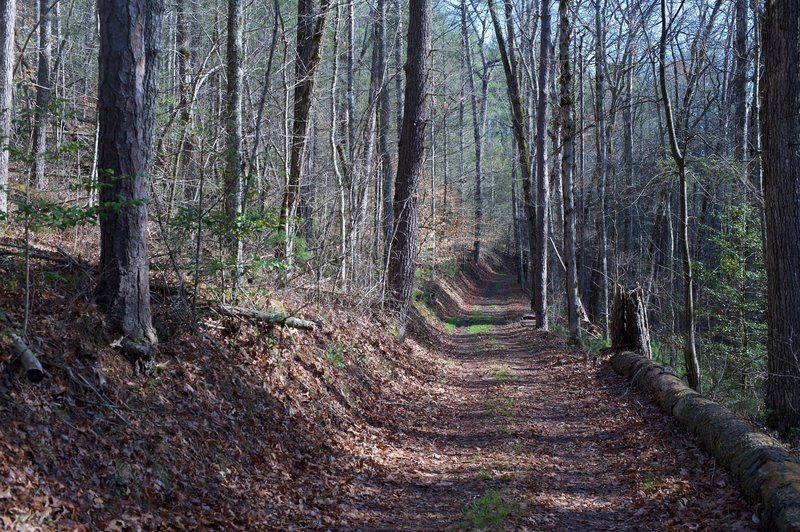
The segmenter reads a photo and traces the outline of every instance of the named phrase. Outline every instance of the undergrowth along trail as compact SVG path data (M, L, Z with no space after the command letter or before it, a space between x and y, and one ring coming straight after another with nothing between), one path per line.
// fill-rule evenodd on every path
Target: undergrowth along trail
M522 325L520 318L528 310L513 277L501 271L476 267L430 288L433 294L417 325L417 339L425 346L450 358L452 368L438 397L429 401L416 401L397 406L399 423L386 446L382 468L363 480L363 496L345 524L355 528L418 529L480 529L491 528L566 530L695 528L739 530L754 529L753 514L727 476L680 430L635 390L631 390L606 364L599 364L557 336Z

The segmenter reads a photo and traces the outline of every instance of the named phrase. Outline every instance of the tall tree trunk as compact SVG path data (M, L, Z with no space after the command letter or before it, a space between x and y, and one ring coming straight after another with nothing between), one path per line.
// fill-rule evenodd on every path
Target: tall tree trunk
M693 270L690 253L688 227L688 191L686 171L686 162L684 148L679 144L675 124L675 120L666 80L666 56L668 23L666 5L666 0L661 0L662 29L659 50L659 72L661 95L664 109L669 140L670 152L676 167L679 180L679 200L680 204L679 225L679 231L684 290L684 357L689 385L695 390L700 391L702 386L699 364L696 350L695 333L695 323L693 293Z
M137 340L157 341L151 318L147 242L147 200L150 189L151 152L154 129L163 0L109 0L98 3L100 35L100 70L98 92L100 200L104 209L100 221L101 231L100 276L97 289L98 302L109 312L115 328Z
M734 73L732 87L732 104L734 108L734 125L733 129L734 139L734 157L736 161L744 161L747 154L746 148L747 144L746 122L747 108L746 94L748 57L747 42L747 22L748 4L747 0L735 0L735 28L734 51Z
M33 186L38 190L43 190L46 185L45 162L45 157L47 134L47 128L49 120L49 109L51 90L51 27L51 10L54 6L50 4L49 0L39 0L39 42L37 74L35 120L33 133L32 164Z
M480 255L482 224L483 211L482 188L483 175L482 166L482 147L483 143L482 126L482 115L481 110L483 106L479 108L478 99L474 78L474 64L468 31L467 8L467 0L461 0L461 23L462 45L464 51L467 81L470 92L470 100L472 115L475 158L475 176L473 234L474 238L473 247L473 259L475 263L479 262ZM488 85L486 78L489 74L484 70L482 78L482 89ZM485 92L482 91L482 95L485 100Z
M635 210L632 204L634 179L633 142L634 131L633 118L633 113L634 53L632 42L625 53L624 68L628 69L624 76L623 131L623 168L625 176L625 190L624 199L629 205L625 208L624 217L624 250L628 257L633 257L634 226L635 222L634 218Z
M389 145L389 135L391 118L390 107L390 94L386 82L387 60L386 0L378 0L376 8L376 16L374 32L377 61L376 68L380 73L381 79L380 91L378 95L378 148L380 156L380 169L382 193L382 225L384 240L384 258L388 257L388 251L392 236L393 216L393 182L392 165Z
M536 162L537 195L535 208L536 212L536 237L535 242L533 287L534 303L533 310L536 316L536 324L538 328L548 330L548 318L547 295L549 218L550 195L547 156L547 92L551 45L551 20L550 1L544 0L541 4L541 40L538 79Z
M596 150L597 156L598 218L598 228L600 232L600 239L598 243L599 278L599 304L600 320L605 336L609 333L609 315L608 242L608 220L606 208L606 191L608 171L607 134L605 97L606 53L605 39L604 12L605 0L595 0L595 36L596 44L595 101L597 145Z
M488 3L506 79L507 91L510 103L512 119L512 129L516 143L518 160L523 184L523 203L527 220L529 241L531 248L535 240L536 214L533 202L532 191L532 169L527 131L528 125L528 120L523 103L517 71L517 62L514 43L514 31L508 31L508 45L504 37L501 24L493 0ZM505 0L504 4L507 21L511 16L512 8L511 0ZM531 252L529 260L531 282L533 282L535 267L534 269L533 254ZM530 305L534 307L533 298Z
M287 258L291 258L295 219L297 212L305 149L310 121L310 111L313 99L315 75L320 61L322 41L330 0L321 0L320 13L315 13L314 0L298 0L298 22L295 65L294 100L293 105L294 114L291 136L289 173L283 197L280 220L285 232L286 244L285 251Z
M227 29L227 80L226 103L226 158L225 181L225 210L232 227L236 227L234 221L243 214L242 151L242 97L243 59L242 55L243 37L243 7L242 0L228 0ZM228 252L233 264L233 294L240 278L242 264L243 244L241 238L232 234L228 239Z
M800 152L796 143L800 134L800 3L789 0L767 2L763 35L763 48L765 60L762 125L764 155L763 159L766 212L767 245L766 264L768 276L768 373L766 405L770 413L770 423L783 434L800 430L800 303L800 191Z
M405 337L408 313L410 308L417 254L418 218L417 196L423 164L426 126L428 117L427 100L430 83L429 75L430 65L432 18L431 0L410 0L407 45L406 77L403 121L399 149L394 201L395 225L389 267L389 283L394 307L398 314L398 334L402 341Z
M564 218L563 223L563 246L566 271L565 280L569 330L574 339L578 339L580 335L578 312L578 284L576 260L576 238L573 181L575 139L574 102L572 83L572 69L570 59L570 45L572 28L570 19L571 9L571 0L559 0L559 51L560 73L560 111L562 163L561 172Z
M16 15L16 0L0 0L0 213L6 213L8 209L8 193L7 188L9 184L9 147L11 132L14 55L14 31Z

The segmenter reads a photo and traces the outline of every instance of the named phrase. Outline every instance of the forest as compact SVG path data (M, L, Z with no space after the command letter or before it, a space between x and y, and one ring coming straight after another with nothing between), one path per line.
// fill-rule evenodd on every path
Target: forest
M800 6L793 0L259 0L0 0L0 420L0 521L3 529L102 530L202 528L263 529L604 529L613 528L800 529L800 311L800 64Z

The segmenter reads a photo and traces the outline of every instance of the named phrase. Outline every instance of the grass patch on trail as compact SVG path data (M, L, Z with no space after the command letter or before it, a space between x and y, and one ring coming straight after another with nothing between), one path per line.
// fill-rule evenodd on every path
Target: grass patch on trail
M493 381L500 382L510 382L514 380L514 374L512 369L507 366L494 365L489 368L490 373L490 377Z
M456 317L449 317L444 324L445 331L449 333L450 333L454 332L457 327L458 322L458 318Z
M513 511L512 505L506 502L502 492L498 490L489 490L466 506L463 512L464 519L458 526L462 529L475 529L479 530L496 529L502 529L502 523Z
M483 334L488 334L491 330L491 326L487 324L472 324L467 327L467 334L474 335Z
M514 398L507 396L500 396L487 400L484 405L486 415L490 417L503 417L507 418L512 416L512 410L515 404Z

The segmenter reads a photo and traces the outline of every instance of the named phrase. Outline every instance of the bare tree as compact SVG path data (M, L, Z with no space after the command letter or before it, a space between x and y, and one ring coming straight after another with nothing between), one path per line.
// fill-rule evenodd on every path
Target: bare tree
M407 37L407 59L405 69L406 75L403 120L399 148L394 201L395 224L390 255L388 278L393 305L398 314L398 334L401 339L405 339L408 314L410 307L417 256L418 212L417 195L422 171L425 146L425 132L428 116L427 101L430 83L429 73L430 67L432 16L431 0L409 0L409 21Z
M101 233L100 277L97 289L98 301L110 314L114 327L135 340L157 341L151 320L147 231L148 212L146 203L150 190L151 151L155 121L155 111L163 2L159 0L108 0L99 3L100 51L100 69L98 95L100 199L103 210L100 223Z
M689 141L691 104L697 84L703 71L707 66L705 55L706 42L723 0L717 0L709 13L705 15L701 21L701 28L692 45L692 69L689 73L684 93L680 117L676 117L667 83L666 68L666 55L668 40L668 29L672 19L668 17L666 0L661 0L661 36L659 44L659 81L668 135L670 155L675 165L679 183L679 232L683 280L684 302L684 356L689 384L694 389L700 391L702 386L695 336L694 281L694 273L689 243L689 209L686 153ZM680 118L680 129L678 123Z

